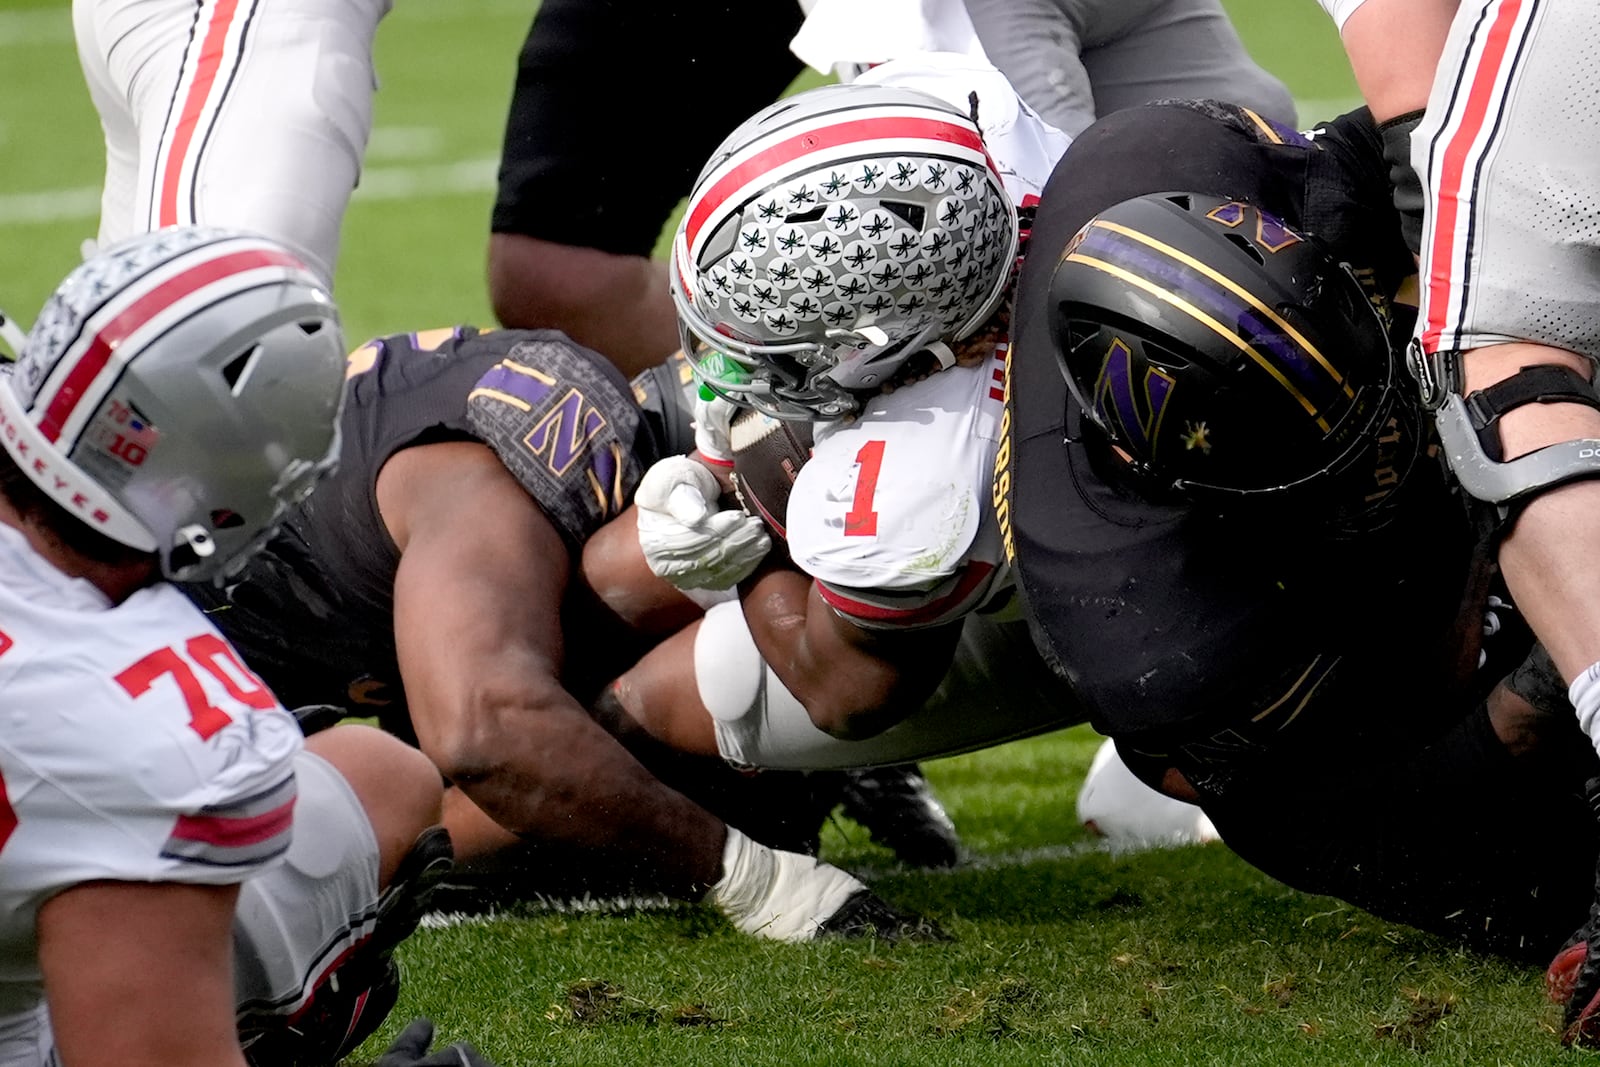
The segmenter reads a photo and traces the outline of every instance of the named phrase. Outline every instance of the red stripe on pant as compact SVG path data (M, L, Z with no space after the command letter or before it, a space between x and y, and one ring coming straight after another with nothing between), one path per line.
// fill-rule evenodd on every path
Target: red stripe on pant
M205 33L198 59L198 67L183 104L159 184L158 225L162 227L178 224L178 189L200 116L211 93L221 67L226 41L237 12L238 0L219 0Z
M1470 82L1459 123L1445 145L1438 187L1435 192L1432 240L1427 259L1428 319L1422 338L1424 351L1436 352L1445 326L1452 286L1455 233L1460 212L1467 157L1487 122L1496 84L1508 51L1511 29L1521 12L1522 0L1504 0L1489 29Z

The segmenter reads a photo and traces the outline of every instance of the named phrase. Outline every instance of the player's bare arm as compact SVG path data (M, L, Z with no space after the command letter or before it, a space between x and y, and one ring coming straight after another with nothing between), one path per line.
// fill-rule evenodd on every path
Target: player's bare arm
M816 582L808 574L786 567L772 567L756 573L740 591L745 617L762 657L806 709L815 726L837 737L851 739L873 736L922 705L938 686L959 635L960 623L922 629L868 630L824 602Z
M59 892L39 909L37 924L39 958L61 1064L74 1067L245 1067L235 1029L232 959L232 925L238 886L167 883L89 882Z
M503 827L517 834L557 838L593 847L629 850L659 862L666 884L690 896L716 881L723 837L721 822L651 776L559 684L563 647L556 591L568 582L568 551L553 526L489 448L474 442L448 442L408 448L388 461L376 482L380 512L402 555L395 583L395 626L399 662L421 746L460 789Z

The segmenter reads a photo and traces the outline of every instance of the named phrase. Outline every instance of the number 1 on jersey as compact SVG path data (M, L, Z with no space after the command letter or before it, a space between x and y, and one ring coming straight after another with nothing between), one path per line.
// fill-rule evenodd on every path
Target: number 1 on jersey
M873 505L881 469L885 444L885 440L869 440L859 449L856 459L859 469L851 510L845 516L843 532L845 536L875 536L878 514Z

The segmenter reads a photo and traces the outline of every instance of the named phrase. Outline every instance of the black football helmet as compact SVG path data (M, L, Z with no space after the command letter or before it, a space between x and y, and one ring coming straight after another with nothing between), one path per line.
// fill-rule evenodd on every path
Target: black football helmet
M1073 399L1139 478L1191 498L1248 496L1323 486L1380 497L1411 469L1420 441L1417 421L1401 402L1400 369L1381 318L1351 270L1331 257L1321 244L1250 204L1197 193L1143 195L1115 205L1090 220L1069 242L1054 271L1049 290L1050 329L1055 353ZM1375 464L1366 462L1386 446L1388 455Z

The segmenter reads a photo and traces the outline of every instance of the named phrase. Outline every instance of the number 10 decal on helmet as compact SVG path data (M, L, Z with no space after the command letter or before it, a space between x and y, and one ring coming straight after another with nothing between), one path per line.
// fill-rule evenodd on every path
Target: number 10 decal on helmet
M1006 291L1017 248L1017 214L973 119L947 103L920 91L882 86L825 86L783 99L753 116L726 139L700 174L675 237L672 288L684 349L702 381L729 399L787 419L834 418L857 410L855 391L878 389L908 358L932 345L966 338L992 314ZM728 362L707 360L712 351Z

